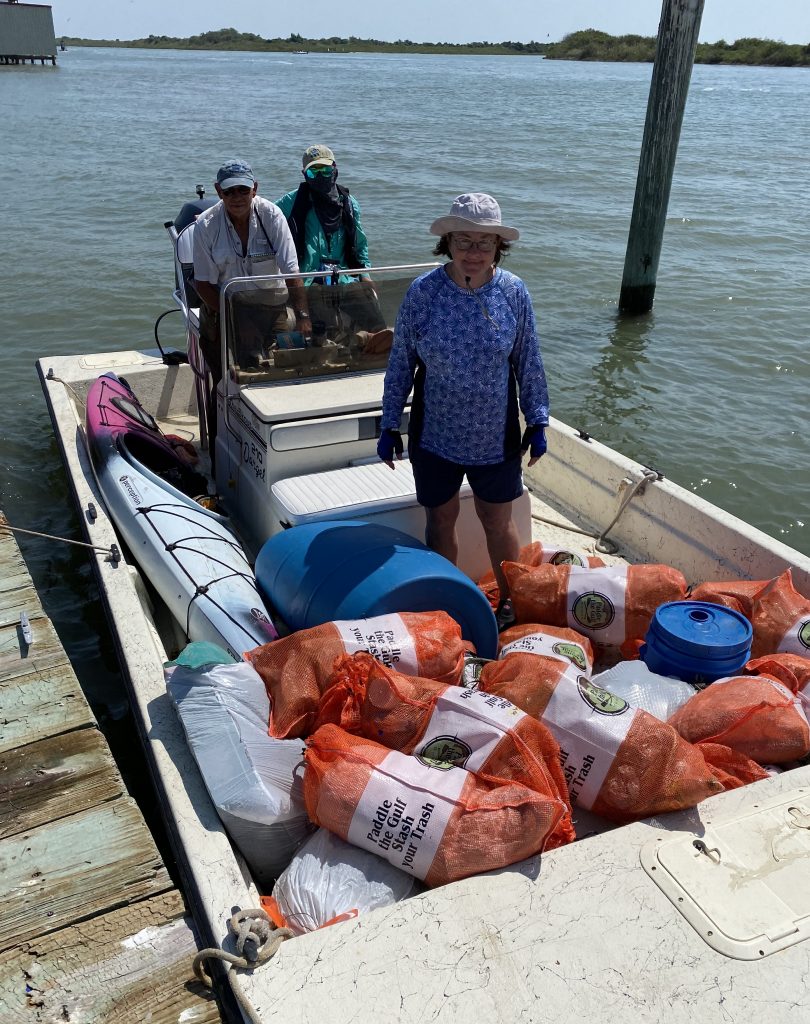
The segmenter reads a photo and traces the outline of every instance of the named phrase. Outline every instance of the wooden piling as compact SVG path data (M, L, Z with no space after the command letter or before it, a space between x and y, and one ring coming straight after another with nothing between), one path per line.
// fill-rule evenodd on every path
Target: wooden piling
M666 215L679 138L703 10L704 0L663 0L662 10L641 152L619 302L620 311L631 314L649 312L653 304Z
M191 965L197 946L191 921L134 800L129 796L50 620L46 617L13 536L0 529L0 892L0 1021L70 1021L171 1024L183 1019L200 1024L219 1024L221 1018L215 1002L193 977ZM26 613L34 638L27 643L20 624L20 612Z

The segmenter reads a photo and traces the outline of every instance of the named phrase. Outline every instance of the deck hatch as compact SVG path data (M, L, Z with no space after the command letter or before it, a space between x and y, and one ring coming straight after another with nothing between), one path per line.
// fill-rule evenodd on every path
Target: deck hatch
M759 959L810 937L810 791L800 788L773 801L757 804L748 812L729 819L707 822L704 834L681 833L677 838L649 843L641 850L641 862L646 872L709 945L722 954L741 960Z

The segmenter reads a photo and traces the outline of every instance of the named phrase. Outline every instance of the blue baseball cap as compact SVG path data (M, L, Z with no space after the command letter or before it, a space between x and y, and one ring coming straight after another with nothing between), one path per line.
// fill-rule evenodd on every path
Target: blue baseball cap
M252 169L244 160L234 159L228 161L220 167L217 173L217 184L224 189L239 186L253 187L256 182Z

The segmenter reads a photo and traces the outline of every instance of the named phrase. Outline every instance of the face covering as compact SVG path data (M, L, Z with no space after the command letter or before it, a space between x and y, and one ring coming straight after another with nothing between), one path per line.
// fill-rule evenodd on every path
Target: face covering
M318 175L314 178L307 178L308 185L313 207L326 235L332 235L342 223L342 202L336 185L338 174L337 168L333 166L331 176Z

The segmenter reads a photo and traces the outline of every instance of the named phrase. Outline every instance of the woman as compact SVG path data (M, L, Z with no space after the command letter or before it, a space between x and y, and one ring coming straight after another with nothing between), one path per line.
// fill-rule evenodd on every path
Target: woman
M441 237L433 253L450 257L450 262L418 278L410 287L398 314L392 350L386 375L378 456L392 468L403 451L400 422L409 393L414 387L409 424L409 449L418 500L426 509L426 543L455 564L458 551L456 523L460 508L459 490L466 474L474 495L475 509L485 533L489 555L500 590L499 627L504 628L514 620L501 562L518 558L519 540L511 515L512 501L522 494L522 455L530 451L530 467L546 452L545 428L548 424L548 394L531 301L523 281L498 266L520 231L502 224L499 204L486 193L470 193L456 197L448 215L432 222L430 232ZM521 440L518 409L518 392L520 409L528 425Z

